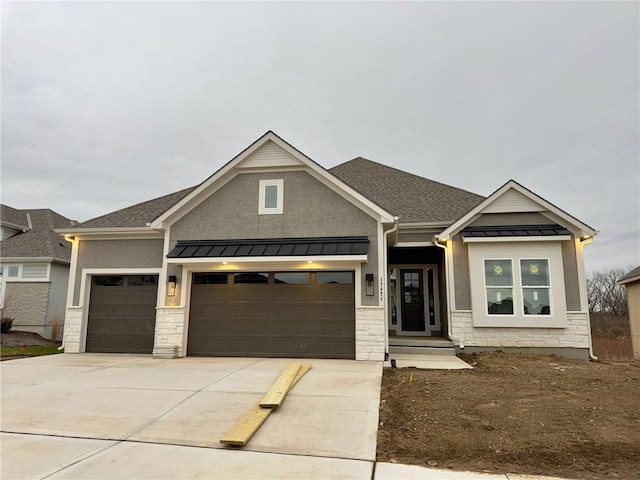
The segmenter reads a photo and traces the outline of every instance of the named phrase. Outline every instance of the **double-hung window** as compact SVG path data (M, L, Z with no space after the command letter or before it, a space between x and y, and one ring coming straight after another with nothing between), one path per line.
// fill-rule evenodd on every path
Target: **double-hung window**
M547 259L520 259L520 270L522 291L523 311L524 315L551 315L551 290L549 270L549 263Z
M484 260L485 281L487 301L487 313L490 315L514 315L514 292L513 269L513 264L511 259Z

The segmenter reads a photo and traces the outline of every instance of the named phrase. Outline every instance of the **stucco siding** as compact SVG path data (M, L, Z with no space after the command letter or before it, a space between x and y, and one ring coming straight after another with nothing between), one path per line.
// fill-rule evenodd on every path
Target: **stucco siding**
M640 360L640 281L634 281L636 282L626 284L628 296L628 303L629 317L631 333L634 359Z
M82 271L87 268L120 268L124 269L143 268L161 268L163 261L163 239L141 239L139 240L81 240L78 245L78 257L74 289L73 305L79 305L79 295L81 283Z
M568 311L582 311L580 297L579 280L577 258L575 248L575 243L572 241L561 241L565 288L566 303ZM586 305L583 309L586 310Z
M467 245L463 243L461 234L457 234L453 238L452 244L453 254L454 284L455 292L455 305L452 307L457 310L471 310L471 296L470 283L469 266L468 249Z
M47 311L50 286L48 282L10 282L6 284L5 301L3 312L3 316L14 318L13 327L18 330L34 331L41 334L43 328L46 324Z
M47 324L50 325L56 340L62 340L63 329L66 307L66 301L68 286L69 266L64 264L52 263L50 269L50 286L49 301L47 315Z
M362 264L362 276L368 273L378 274L377 255L377 224L376 220L308 174L300 170L280 173L251 173L239 174L170 227L171 247L179 240L319 237L361 235L368 236L370 244L367 264ZM259 180L284 179L283 215L258 215ZM362 305L377 305L377 296L366 297L363 288Z

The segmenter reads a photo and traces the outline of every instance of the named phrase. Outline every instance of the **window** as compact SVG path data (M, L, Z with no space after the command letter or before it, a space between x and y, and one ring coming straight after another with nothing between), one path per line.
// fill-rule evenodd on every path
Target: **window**
M567 310L567 295L564 278L565 270L571 271L573 264L564 265L562 242L509 242L492 243L469 243L469 265L473 327L513 327L564 328L568 325Z
M321 272L316 272L316 284L353 284L353 272L327 271Z
M309 284L309 272L279 272L274 274L274 282L277 286L277 284Z
M514 311L513 300L513 274L512 261L509 259L490 259L484 261L484 272L487 303L487 313L490 315L513 315Z
M253 272L249 272L245 273L234 273L234 284L269 284L269 273Z
M227 273L193 273L193 284L208 284L210 285L215 284L228 284L228 277Z
M551 311L549 263L547 259L520 259L520 265L524 315L550 315Z
M7 267L7 277L12 278L17 278L19 275L19 266L17 265L12 265Z
M259 203L258 214L283 214L283 179L274 179L272 180L259 180Z

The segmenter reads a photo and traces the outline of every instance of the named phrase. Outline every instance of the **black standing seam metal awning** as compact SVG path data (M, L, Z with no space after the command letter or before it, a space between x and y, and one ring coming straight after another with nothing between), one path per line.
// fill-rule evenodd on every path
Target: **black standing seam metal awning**
M558 236L571 235L570 231L560 225L554 224L546 225L523 225L481 226L467 227L462 230L462 236L465 238L483 238L506 237L547 236Z
M351 237L323 237L301 238L252 239L238 240L208 240L178 241L175 247L168 253L167 258L196 258L280 256L284 256L367 255L369 247L369 239L365 236L353 236Z

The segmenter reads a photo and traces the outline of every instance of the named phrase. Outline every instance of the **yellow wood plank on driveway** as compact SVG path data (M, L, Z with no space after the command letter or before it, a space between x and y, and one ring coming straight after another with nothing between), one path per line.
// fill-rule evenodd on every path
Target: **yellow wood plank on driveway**
M264 422L274 409L272 408L262 407L258 403L244 415L221 439L220 443L240 446L245 445L248 441ZM288 391L290 391L293 387L311 368L311 364L306 364L300 366L298 371L290 386Z
M259 403L260 407L272 407L272 408L280 406L284 398L292 386L301 367L301 364L289 364L284 370L270 389Z

